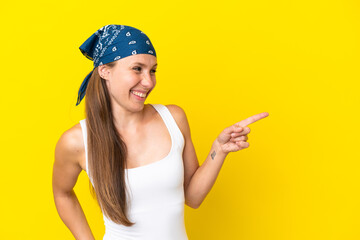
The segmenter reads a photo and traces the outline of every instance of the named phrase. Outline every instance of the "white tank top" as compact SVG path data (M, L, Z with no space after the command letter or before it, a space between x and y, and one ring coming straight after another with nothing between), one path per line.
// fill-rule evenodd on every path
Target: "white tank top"
M170 151L166 157L158 161L135 168L129 169L125 169L125 180L129 195L127 200L129 204L128 215L129 220L136 223L130 227L115 223L103 214L105 229L105 234L102 240L188 240L184 223L184 206L185 202L183 185L184 179L184 169L182 156L184 145L184 138L179 128L167 107L160 104L150 104L155 108L163 120L170 134L172 143ZM86 172L89 173L88 167L86 119L80 120L84 140L86 155Z

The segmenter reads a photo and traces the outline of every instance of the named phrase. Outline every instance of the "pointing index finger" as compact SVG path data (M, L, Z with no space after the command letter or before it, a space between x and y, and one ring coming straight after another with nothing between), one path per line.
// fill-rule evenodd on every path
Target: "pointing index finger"
M247 119L241 121L236 124L242 127L245 127L252 123L253 123L270 115L268 114L270 113L264 112L262 113L260 113L247 118Z

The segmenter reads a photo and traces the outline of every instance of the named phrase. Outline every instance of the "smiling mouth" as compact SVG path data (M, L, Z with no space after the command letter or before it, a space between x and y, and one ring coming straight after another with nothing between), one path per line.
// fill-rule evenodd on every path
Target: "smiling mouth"
M147 94L135 91L133 91L131 90L130 92L137 97L142 99L146 99L144 98L148 95Z

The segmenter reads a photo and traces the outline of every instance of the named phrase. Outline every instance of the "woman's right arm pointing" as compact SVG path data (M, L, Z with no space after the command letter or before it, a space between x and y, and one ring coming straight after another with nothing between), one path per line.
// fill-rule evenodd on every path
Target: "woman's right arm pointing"
M73 127L62 134L56 145L55 152L55 160L53 166L52 184L54 197L56 208L60 217L64 223L66 225L77 240L94 240L94 237L89 226L84 213L81 207L77 197L73 189L76 183L78 176L82 170L80 164L80 160L83 155L83 148L84 146L79 138L79 130Z

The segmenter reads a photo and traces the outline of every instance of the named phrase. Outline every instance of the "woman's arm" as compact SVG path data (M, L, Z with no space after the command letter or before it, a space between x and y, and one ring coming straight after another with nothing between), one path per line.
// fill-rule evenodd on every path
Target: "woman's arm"
M203 201L214 185L223 164L227 154L222 151L217 141L213 142L211 149L206 159L202 164L195 172L189 182L185 191L187 205L189 205L196 209L200 206ZM194 155L188 152L184 152L184 156ZM192 140L189 137L187 141L188 143ZM186 161L190 161L189 159Z
M81 136L79 140L79 131L75 127L68 130L60 137L55 149L55 160L53 166L52 186L55 203L59 216L77 240L95 240L82 209L73 188L82 169L79 165L82 154L83 144L81 144Z
M209 153L206 159L200 167L198 161L194 147L192 142L189 124L185 113L183 109L176 105L167 105L174 117L185 138L185 144L183 154L184 168L185 174L184 181L185 203L192 208L198 208L212 188L217 178L225 159L229 152L235 152L240 150L249 146L247 134L250 133L250 128L246 126L269 115L267 112L261 113L248 118L224 129L213 143Z

